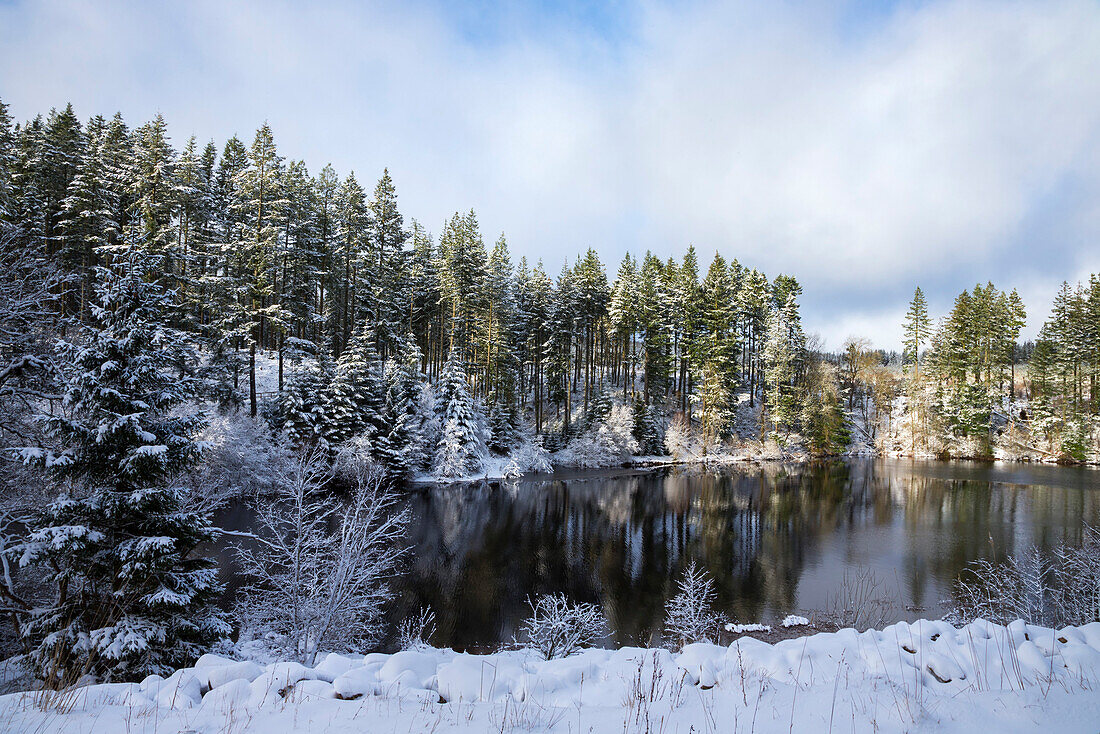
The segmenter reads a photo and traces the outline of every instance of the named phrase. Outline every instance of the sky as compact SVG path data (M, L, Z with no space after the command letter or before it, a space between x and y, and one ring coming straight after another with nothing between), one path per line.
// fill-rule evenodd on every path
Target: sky
M592 246L613 275L624 253L680 257L692 243L706 264L715 252L770 274L790 273L801 281L804 326L836 348L849 336L865 336L886 349L900 346L902 317L916 285L926 292L933 317L947 313L956 294L980 281L1019 291L1029 308L1028 336L1038 331L1057 285L1100 272L1100 3L1096 0L1013 0L685 2L442 2L143 2L139 0L0 0L0 96L20 120L71 101L81 118L121 111L132 126L164 113L177 147L191 135L220 144L233 133L249 142L259 124L270 122L282 155L372 182L388 167L404 214L437 233L451 212L476 209L487 242L504 231L515 258L542 259L551 273Z

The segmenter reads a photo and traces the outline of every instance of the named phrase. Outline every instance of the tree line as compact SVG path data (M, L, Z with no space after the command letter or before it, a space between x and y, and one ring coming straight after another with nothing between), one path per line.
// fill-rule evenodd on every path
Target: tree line
M90 323L104 270L118 267L125 253L139 251L158 258L158 280L173 299L172 324L202 343L223 375L225 396L247 392L250 412L257 415L262 397L256 383L257 349L275 355L280 393L286 388L285 370L311 359L322 363L320 379L330 381L342 359L345 371L366 368L374 383L319 405L283 405L284 422L297 409L315 413L351 401L350 421L382 408L363 404L381 395L385 365L394 358L433 384L444 379L448 362L456 362L478 407L515 427L526 417L553 447L568 439L602 394L631 402L639 414L651 409L679 413L710 438L732 435L739 391L746 393L753 408L762 403L770 430L786 432L800 423L811 371L798 308L801 286L790 275L773 278L716 254L704 273L693 247L679 259L626 255L612 279L592 248L551 273L543 262L513 261L503 234L487 247L474 211L453 214L436 238L414 219L406 223L388 170L369 192L352 172L341 178L330 165L311 175L304 163L281 156L268 124L256 131L250 145L233 136L220 147L190 138L176 151L162 116L131 129L120 115L79 120L71 106L16 124L0 102L0 217L18 228L18 247L55 272L48 291L50 314L60 332ZM330 437L347 438L361 423L332 429ZM412 401L413 388L399 388Z

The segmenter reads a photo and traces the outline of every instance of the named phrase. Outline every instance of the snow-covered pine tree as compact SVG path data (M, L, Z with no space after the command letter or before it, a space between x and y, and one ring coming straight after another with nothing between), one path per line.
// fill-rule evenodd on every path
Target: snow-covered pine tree
M425 465L428 451L424 425L428 418L423 411L420 399L424 378L420 371L421 353L410 336L398 342L396 353L385 361L383 377L385 397L380 423L381 429L374 442L374 454L389 475L403 477Z
M365 193L353 173L348 175L336 190L333 215L333 234L331 248L331 278L326 315L334 356L338 357L349 344L356 324L362 324L356 313L356 306L361 298L360 281L369 262L364 258L364 241L371 227L370 211L367 204Z
M371 341L372 335L360 331L355 334L348 346L336 362L335 376L330 389L329 405L322 432L327 440L333 447L358 436L365 436L371 443L382 431L382 416L385 392L382 363Z
M456 477L474 473L481 469L486 451L487 432L484 419L469 391L466 374L461 362L453 356L445 364L436 391L435 414L440 426L440 434L435 453L434 471L441 476Z
M638 312L637 265L629 253L624 256L619 268L611 292L609 304L609 314L611 325L618 339L619 349L619 376L622 381L624 398L628 393L633 392L636 370L635 348Z
M737 358L738 350L736 324L737 319L735 293L731 279L731 271L723 257L716 253L700 289L699 322L695 384L692 401L696 407L705 438L711 440L727 434L732 426L735 407L733 390L737 384Z
M371 213L371 230L367 254L373 260L368 270L373 275L370 288L373 301L372 308L376 341L384 357L389 357L407 328L410 303L402 283L406 279L409 255L404 248L410 234L404 229L404 220L397 206L397 195L388 169L384 169L383 174L376 187L369 206Z
M108 679L138 679L150 673L164 673L193 661L208 645L231 630L212 602L219 590L214 561L195 553L196 546L214 537L208 517L183 509L178 491L168 487L170 474L188 467L200 450L194 438L203 418L186 407L198 386L193 374L195 357L182 334L164 325L169 317L172 296L156 282L161 258L149 253L130 252L114 261L112 271L101 271L99 299L92 312L94 323L82 341L62 344L61 363L67 364L64 412L45 419L61 449L26 453L68 483L69 490L50 505L24 545L21 563L38 565L58 590L51 604L29 613L23 629L36 670L51 687L67 685L86 673Z
M492 451L502 455L506 454L514 448L519 438L519 433L515 425L516 419L511 408L495 400L490 407L487 419L489 435L488 446Z
M134 231L130 235L131 242L141 242L144 250L158 254L172 254L159 263L175 277L181 268L173 246L176 241L173 215L177 199L176 154L170 144L166 121L159 113L153 120L135 130L133 150L127 173L132 210L131 223Z
M329 418L331 386L334 379L334 369L326 350L321 350L315 362L304 364L293 371L285 389L280 393L276 419L276 423L287 435L298 446L321 442L328 445L326 429L330 422Z
M656 406L652 405L647 406L640 398L636 397L633 407L633 435L638 444L640 455L660 455L664 453L663 437L661 432L659 416Z
M517 321L517 311L512 267L506 240L502 232L489 255L486 273L483 282L484 292L482 316L478 324L478 353L485 355L485 395L491 396L493 403L499 403L507 410L514 401L516 389L516 356L513 350L513 330Z
M14 178L17 161L15 142L15 137L8 105L0 99L0 222L10 224L13 218L14 210Z
M769 317L766 342L764 348L764 366L765 404L772 433L778 436L781 428L789 428L797 415L798 401L793 385L800 348L795 332L795 320L797 312L796 296L792 293L787 295L781 306L773 309Z

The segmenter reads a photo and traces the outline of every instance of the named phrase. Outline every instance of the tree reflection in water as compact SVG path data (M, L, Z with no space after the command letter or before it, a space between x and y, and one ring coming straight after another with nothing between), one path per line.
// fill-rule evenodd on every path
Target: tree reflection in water
M869 565L898 601L895 618L940 617L957 573L974 557L998 559L1034 544L1048 549L1059 542L1080 543L1082 523L1098 523L1100 472L1089 469L884 460L851 460L799 466L769 465L708 470L694 466L649 473L586 474L505 484L429 489L415 494L409 574L401 583L396 619L429 604L437 614L437 644L484 649L511 640L528 609L527 597L560 590L573 599L601 604L611 624L615 644L644 644L660 631L665 603L684 564L693 558L715 578L719 608L739 621L773 621L791 612L808 612L825 607L847 570Z

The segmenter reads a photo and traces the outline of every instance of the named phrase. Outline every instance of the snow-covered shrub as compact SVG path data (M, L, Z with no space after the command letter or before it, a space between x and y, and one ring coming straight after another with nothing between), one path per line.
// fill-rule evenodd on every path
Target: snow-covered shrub
M335 472L322 449L316 448L298 454L281 473L275 497L257 504L257 541L255 547L238 547L239 565L252 582L243 591L240 606L243 618L254 632L273 631L287 654L309 665L321 649L360 650L375 641L379 635L382 607L393 596L387 584L404 549L398 545L407 524L408 511L399 508L398 497L385 485L383 468L359 455L342 454L339 469L351 487L351 498L344 504L337 503L326 489Z
M639 446L633 434L634 422L631 407L623 405L614 405L605 420L595 424L573 439L553 457L554 463L559 465L589 468L602 468L622 465L638 452Z
M535 648L547 659L565 657L583 648L592 646L608 634L607 622L600 608L594 604L584 603L570 603L563 593L540 596L537 600L529 600L531 615L521 624L521 630L530 646Z
M436 629L434 612L428 607L422 607L416 615L406 618L400 622L398 632L398 645L401 650L411 650L429 646L431 637L435 634Z
M1053 627L1068 625L1081 625L1100 620L1100 530L1086 525L1082 544L1078 547L1062 545L1047 555L1035 548L1008 557L1004 563L994 564L984 560L974 561L956 584L952 619L965 622L978 617L1002 624L1021 619L1029 623Z
M1059 546L1055 552L1057 574L1060 583L1059 600L1062 616L1066 624L1081 625L1100 620L1100 529L1085 525L1083 541L1080 547Z
M1025 553L1009 556L1004 563L995 564L983 559L971 562L966 574L956 582L954 617L961 621L981 618L1000 624L1006 624L1017 619L1022 619L1030 624L1057 625L1057 613L1051 588L1052 570L1050 562L1038 548L1031 548Z
M692 430L687 418L681 414L676 417L670 424L665 433L664 440L664 446L667 453L675 459L683 461L690 461L703 456L706 452L706 442L701 434Z
M529 473L549 473L554 469L549 452L543 446L542 437L537 435L528 425L518 433L516 445L512 452L510 466L514 466L519 476Z
M237 497L261 495L272 491L278 469L289 459L290 448L285 441L276 439L265 425L242 411L215 414L198 437L202 450L202 460L191 470L180 472L173 478L173 485L182 490L185 504L192 509L205 512L212 511Z
M713 606L716 597L713 580L708 572L697 567L693 560L686 567L681 578L678 582L678 592L668 603L666 610L666 633L671 641L679 647L690 643L715 640L721 623L721 616L714 611Z

